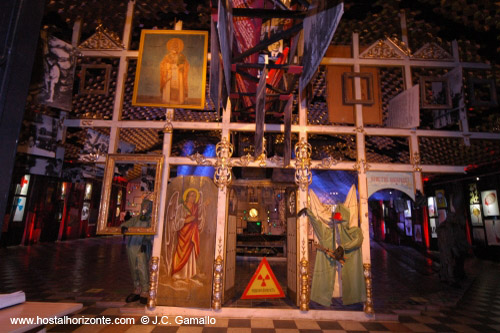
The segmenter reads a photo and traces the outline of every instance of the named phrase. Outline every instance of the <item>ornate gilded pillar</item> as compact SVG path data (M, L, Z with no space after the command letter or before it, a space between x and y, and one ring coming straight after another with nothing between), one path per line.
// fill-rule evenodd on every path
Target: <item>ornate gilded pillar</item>
M295 146L296 162L295 183L299 186L302 191L306 191L308 185L310 185L312 181L312 174L310 169L311 163L311 158L312 149L311 145L307 142L305 138L301 138L299 142Z
M223 271L224 263L222 258L219 254L214 263L214 278L213 287L212 308L215 310L219 310L221 307L222 299L223 281L222 283L223 277Z
M158 269L159 257L152 257L150 263L150 272L149 291L147 307L151 310L155 308L156 306L157 287L158 277Z
M233 153L233 145L228 141L226 137L223 137L221 141L216 145L216 155L217 157L215 165L214 181L216 185L220 188L224 188L228 186L232 182L232 178L231 165L230 160Z
M300 310L303 311L308 311L309 309L309 263L307 259L303 256L300 262Z
M364 307L364 312L368 314L373 314L374 312L373 304L372 291L371 267L371 263L364 263L363 266L364 274L366 289L366 301Z

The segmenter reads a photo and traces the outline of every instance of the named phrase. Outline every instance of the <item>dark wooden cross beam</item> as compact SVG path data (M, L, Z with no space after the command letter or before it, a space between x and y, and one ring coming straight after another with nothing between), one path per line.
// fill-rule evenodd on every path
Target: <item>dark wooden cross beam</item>
M276 34L274 34L270 37L262 41L257 45L250 49L245 51L232 59L232 63L237 63L248 56L267 48L270 45L282 39L284 39L300 31L303 27L302 21L297 24L286 30Z
M273 9L261 9L239 8L233 8L232 12L234 17L256 17L264 19L277 18L302 19L305 17L306 13L305 11L277 10Z
M294 74L301 74L302 72L302 66L297 65L283 64L270 64L256 63L258 64L252 63L239 63L235 64L232 64L232 70L235 71L239 68L256 68L261 69L265 66L269 69L280 69L285 70L289 73Z
M255 82L259 82L259 78L256 77L246 72L237 70L236 73L241 75L250 80ZM270 89L280 94L288 94L282 90L272 86L273 85L267 84L266 83L266 88Z

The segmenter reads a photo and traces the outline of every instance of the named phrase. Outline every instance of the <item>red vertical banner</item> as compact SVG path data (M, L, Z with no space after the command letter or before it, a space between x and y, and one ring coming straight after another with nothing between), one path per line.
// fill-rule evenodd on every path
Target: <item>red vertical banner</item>
M430 244L429 225L428 212L428 208L429 207L426 206L422 207L422 215L423 213L422 222L423 228L424 242L427 250L428 249L430 248Z
M383 200L379 200L380 210L380 214L377 218L379 219L380 226L381 240L384 241L386 236L385 233L385 229L384 210L384 205ZM396 231L391 228L390 232L394 232ZM395 224L395 220L390 222L394 222ZM390 236L393 237L393 235Z
M237 17L233 19L234 28L234 32L236 39L237 50L240 54L249 49L257 45L260 41L261 30L262 22L261 18ZM254 93L256 90L256 83L246 79L240 75L236 75L236 83L239 91L246 93ZM256 9L263 8L264 4L264 0L233 0L233 8L247 8ZM259 53L255 53L244 58L242 62L254 64L258 63ZM242 96L245 107L253 106L255 99L248 96ZM242 70L253 76L257 77L259 69L251 68Z

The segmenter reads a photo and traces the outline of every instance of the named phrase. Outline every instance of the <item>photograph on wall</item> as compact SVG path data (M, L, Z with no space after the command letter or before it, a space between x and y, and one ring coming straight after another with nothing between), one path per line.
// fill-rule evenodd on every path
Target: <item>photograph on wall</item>
M482 191L481 193L482 205L484 216L499 216L500 214L499 210L498 199L496 190L490 190L486 191Z
M212 284L217 214L217 196L218 190L211 178L195 176L181 176L172 179L168 186L166 201L166 213L164 225L162 247L160 257L160 270L157 293L157 305L173 306L207 308L211 307Z
M474 205L470 205L471 223L474 226L482 226L483 224L481 212L481 206L478 204L472 204Z
M438 209L441 208L447 208L447 203L444 190L437 190L435 191L436 201L436 205Z
M62 120L63 122L65 116L53 117L37 113L36 112L31 121L24 121L20 134L18 147L18 151L28 154L53 158L56 157L57 150L62 143L63 131Z
M437 227L436 218L430 218L429 221L430 226L431 238L437 238Z
M397 227L400 233L404 233L405 231L405 224L402 222L398 222L397 225Z
M414 226L415 230L415 241L418 242L422 242L422 230L421 225L417 224Z
M23 221L24 213L26 205L26 197L19 196L15 196L14 199L13 209L13 217L12 221L15 222L19 222Z
M204 31L172 30L142 30L139 50L139 54L134 87L132 104L139 106L151 106L175 108L204 109L205 105L205 87L207 63L208 32Z
M428 197L428 213L429 217L433 217L437 216L437 212L436 201L435 197Z
M406 219L405 222L405 234L408 236L412 236L412 221L410 219Z
M447 216L447 211L444 209L439 209L438 212L438 220L439 224L440 224L446 220Z
M36 60L33 66L33 78L30 87L30 98L37 102L51 107L70 111L72 108L73 86L75 66L75 50L72 45L60 39L48 34L46 31L42 30L39 40Z
M19 184L16 185L16 189L15 194L24 196L27 195L29 186L30 179L30 175L29 174L25 174L21 179Z
M81 216L81 220L86 221L89 219L90 211L90 203L88 202L84 202L83 204Z
M479 244L484 245L486 244L485 232L483 228L473 228L472 230L472 234L474 242Z
M488 245L500 246L500 220L499 220L488 219L484 221L485 225L487 239Z
M91 200L92 194L92 183L86 183L85 188L84 200Z
M38 157L34 155L28 155L27 160L27 165L29 168L28 170L30 174L47 176L54 177L60 177L62 171L63 159L58 158L54 158Z
M407 200L405 204L404 215L405 218L410 218L412 215L411 210L412 204L410 200Z

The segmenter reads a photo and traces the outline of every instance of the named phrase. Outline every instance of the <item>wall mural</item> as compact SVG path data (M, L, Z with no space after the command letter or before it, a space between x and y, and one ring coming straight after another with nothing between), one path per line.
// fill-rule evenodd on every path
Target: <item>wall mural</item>
M166 214L160 262L160 268L159 283L157 293L157 304L167 306L193 307L210 308L211 301L214 255L216 231L217 209L217 200L218 190L211 178L205 177L188 176L174 178L169 184L166 198Z

